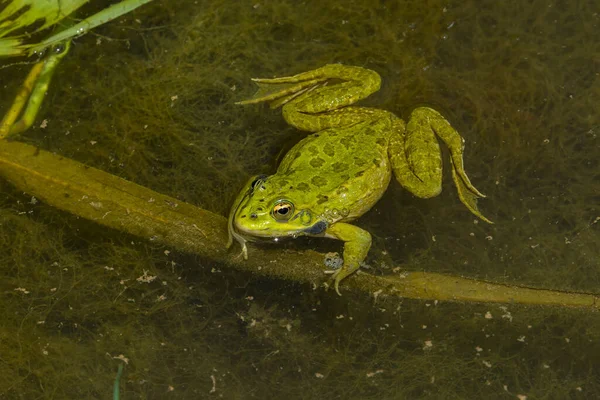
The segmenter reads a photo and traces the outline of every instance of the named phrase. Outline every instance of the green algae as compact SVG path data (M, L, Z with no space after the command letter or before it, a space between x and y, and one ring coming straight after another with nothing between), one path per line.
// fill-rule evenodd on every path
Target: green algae
M598 115L598 12L595 2L543 2L517 3L479 2L317 3L300 8L294 2L162 2L76 43L56 78L37 126L18 139L80 161L224 216L239 187L252 172L272 172L279 151L302 135L286 126L278 113L259 107L242 108L232 104L254 92L249 77L287 75L335 61L375 68L384 77L383 90L367 102L405 116L417 105L430 104L443 111L466 139L466 169L488 197L479 206L498 223L492 228L475 223L460 205L447 180L442 197L424 202L393 186L375 209L357 222L375 236L370 272L385 274L394 265L547 288L596 292L600 281L598 257ZM342 297L303 285L264 279L110 230L106 230L41 204L2 181L0 185L1 315L0 395L6 398L108 398L121 353L130 360L121 381L122 398L277 398L516 398L595 398L600 391L597 378L600 361L598 313L552 308L459 304ZM3 110L28 66L3 68ZM339 250L337 243L312 240L265 247L266 251L309 248Z

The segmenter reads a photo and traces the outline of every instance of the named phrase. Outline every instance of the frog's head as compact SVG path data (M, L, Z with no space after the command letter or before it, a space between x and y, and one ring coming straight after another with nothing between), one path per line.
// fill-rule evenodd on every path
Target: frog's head
M263 239L271 239L276 241L281 238L305 235L319 235L327 229L327 223L317 218L315 214L308 209L300 209L293 199L278 193L277 185L270 185L265 175L260 175L251 178L236 199L229 215L229 238L228 247L232 244L234 239L241 243L244 256L247 259L246 241L251 241Z

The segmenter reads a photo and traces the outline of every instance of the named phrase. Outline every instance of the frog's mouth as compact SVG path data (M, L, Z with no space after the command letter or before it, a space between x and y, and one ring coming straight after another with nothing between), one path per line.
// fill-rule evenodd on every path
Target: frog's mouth
M270 229L248 229L240 226L236 223L233 224L235 233L240 236L246 241L256 242L259 241L263 242L274 241L276 242L283 239L294 238L305 235L312 236L317 236L323 234L327 228L327 223L324 221L318 221L311 226L298 229L289 229L289 226L284 228L280 231L274 231Z
M236 234L242 237L246 241L255 242L262 241L260 242L277 241L288 238L294 238L303 234L304 229L284 229L280 231L276 231L267 228L261 229L249 229L239 225L235 221L233 227Z
M327 228L327 222L323 221L317 221L314 225L299 229L285 229L281 231L274 231L271 229L249 229L239 225L235 220L231 214L228 225L229 237L228 248L233 242L233 240L237 241L242 246L242 255L244 259L248 259L248 251L246 243L249 242L274 243L278 242L282 240L291 239L301 236L323 236Z

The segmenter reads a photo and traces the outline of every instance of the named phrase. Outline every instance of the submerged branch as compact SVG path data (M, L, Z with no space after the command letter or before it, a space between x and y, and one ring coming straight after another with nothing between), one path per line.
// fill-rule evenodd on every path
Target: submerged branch
M191 252L212 260L225 263L235 268L277 278L319 284L324 280L323 254L312 251L299 252L279 249L253 247L250 259L245 261L234 252L229 252L225 247L227 236L225 218L102 171L22 143L0 140L0 175L22 190L53 206L108 227L120 230L149 240L158 241L183 251ZM361 272L344 280L342 290L354 289L377 296L394 296L417 299L550 305L580 307L598 309L600 295L527 288L425 272L403 272L395 275L377 276Z

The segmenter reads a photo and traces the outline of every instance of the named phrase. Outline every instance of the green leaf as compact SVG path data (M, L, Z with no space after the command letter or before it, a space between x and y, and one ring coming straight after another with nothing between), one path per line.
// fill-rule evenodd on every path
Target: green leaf
M0 5L8 4L0 14L0 38L7 36L16 30L30 25L39 20L44 20L43 24L37 27L32 31L27 32L27 34L33 34L49 27L55 24L72 13L87 2L89 0L0 0ZM26 10L20 14L17 13L22 10ZM15 14L19 16L14 20Z
M0 8L6 5L0 14L0 57L7 56L16 56L23 55L27 52L32 53L43 49L56 43L82 35L94 28L121 16L153 0L125 0L112 5L97 13L83 20L77 24L50 37L39 43L24 44L24 39L35 33L47 28L61 21L90 0L0 0ZM12 32L25 27L25 33L17 36L9 36ZM37 23L33 29L33 24L37 21L43 21L43 24ZM33 30L27 31L27 26L31 26Z
M79 36L83 35L92 29L103 24L119 17L131 11L144 4L148 3L153 0L125 0L121 2L108 7L101 11L73 26L56 34L34 46L29 49L30 54L31 53L42 50L47 47L62 41L67 40L75 36Z

